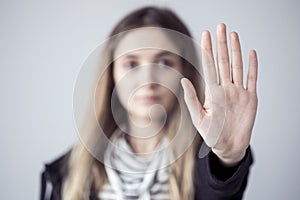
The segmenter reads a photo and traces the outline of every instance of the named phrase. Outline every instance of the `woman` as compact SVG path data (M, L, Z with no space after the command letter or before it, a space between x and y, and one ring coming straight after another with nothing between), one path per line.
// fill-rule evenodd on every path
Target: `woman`
M202 69L197 62L196 46L190 41L191 34L179 18L171 10L154 7L146 7L131 13L118 23L110 35L112 39L108 41L101 58L102 66L106 66L102 72L95 94L95 109L96 119L105 137L100 137L95 124L91 124L89 118L83 123L85 138L77 142L69 152L48 165L42 175L42 184L41 199L163 199L242 199L243 193L246 187L249 168L253 161L249 145L257 108L256 82L257 78L257 59L255 51L250 52L246 89L243 85L243 66L238 36L235 32L230 34L231 50L231 65L228 53L225 24L217 25L217 54L218 76L214 66L210 34L207 30L202 33ZM201 78L202 72L205 79L205 89ZM208 153L205 149L206 145L212 149ZM107 136L110 142L103 142Z

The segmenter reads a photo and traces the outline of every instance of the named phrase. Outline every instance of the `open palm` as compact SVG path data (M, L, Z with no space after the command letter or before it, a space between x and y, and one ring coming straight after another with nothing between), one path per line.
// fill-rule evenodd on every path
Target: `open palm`
M226 35L226 26L220 23L217 27L217 62L219 79L218 81L212 48L210 33L207 31L202 32L202 65L206 84L204 105L202 105L198 99L193 85L188 79L183 78L181 82L184 90L184 98L191 116L194 125L206 143L219 158L227 165L233 165L242 159L249 144L257 110L257 102L258 102L256 90L257 74L257 56L254 50L250 51L249 60L249 66L246 87L243 84L243 66L241 50L239 39L237 33L233 32L230 34L231 60L229 56Z

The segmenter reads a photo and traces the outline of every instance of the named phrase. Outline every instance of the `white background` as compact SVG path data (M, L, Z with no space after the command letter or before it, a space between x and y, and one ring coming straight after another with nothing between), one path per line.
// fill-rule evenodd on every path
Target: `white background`
M248 62L248 53L250 49L256 49L259 57L259 82L258 86L259 106L251 143L255 158L244 199L254 200L263 199L299 199L299 178L300 160L299 151L300 87L299 80L300 68L298 60L300 52L299 45L300 40L299 13L300 4L296 1L263 1L259 0L245 1L162 1L154 0L108 1L76 0L72 1L10 0L0 0L0 87L1 91L0 106L0 160L0 199L39 199L40 176L44 163L51 161L71 147L76 137L75 126L73 121L72 100L73 85L81 64L95 46L104 41L115 24L126 14L136 8L146 5L158 5L171 7L182 18L198 41L203 30L208 29L215 35L216 24L222 22L227 24L229 31L236 31L240 34L245 62Z

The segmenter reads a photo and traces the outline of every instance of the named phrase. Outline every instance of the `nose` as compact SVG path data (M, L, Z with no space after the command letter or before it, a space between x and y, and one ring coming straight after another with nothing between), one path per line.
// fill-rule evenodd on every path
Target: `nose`
M152 85L156 83L157 83L157 67L152 64L146 64L140 67L140 70L141 68L139 75L140 77L140 81L141 80L143 84L147 84L148 83Z

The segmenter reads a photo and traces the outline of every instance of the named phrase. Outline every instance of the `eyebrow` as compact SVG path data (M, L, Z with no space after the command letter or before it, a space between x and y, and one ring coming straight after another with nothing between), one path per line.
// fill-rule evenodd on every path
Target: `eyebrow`
M172 52L163 50L163 51L158 52L160 53L155 54L155 57L159 57L158 58L160 57L167 56L177 56L177 54L173 53ZM132 59L139 58L139 56L135 53L130 53L125 55L124 56L124 57L129 58L134 58Z

